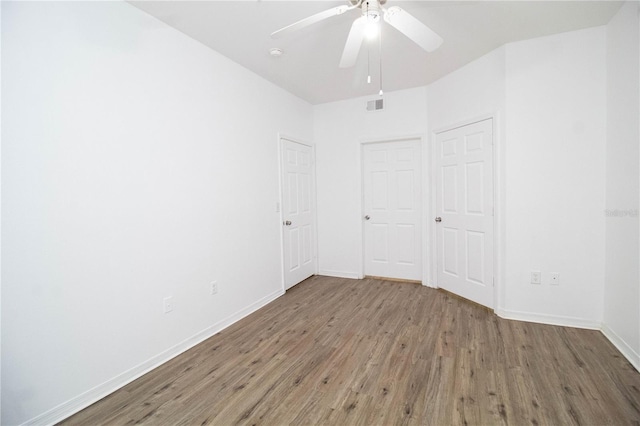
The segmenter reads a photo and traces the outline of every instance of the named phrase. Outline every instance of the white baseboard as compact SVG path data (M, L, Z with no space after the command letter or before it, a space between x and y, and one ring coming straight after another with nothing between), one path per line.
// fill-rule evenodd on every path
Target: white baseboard
M597 330L601 330L601 324L593 321L580 318L560 316L556 316L552 315L518 311L511 311L498 308L494 311L501 318L552 325Z
M634 367L634 368L640 372L640 355L636 352L619 336L611 329L605 324L602 324L601 330L604 335L625 357Z
M349 272L330 270L322 269L318 271L318 275L320 275L341 278L356 279L360 279L363 278L359 276L359 274L353 272Z
M264 306L284 294L281 289L264 297L248 306L199 332L185 340L142 363L95 387L27 421L22 425L51 425L67 418L119 389L212 336Z
M434 282L430 280L423 280L422 284L423 286L435 289L439 288L438 287L435 282Z

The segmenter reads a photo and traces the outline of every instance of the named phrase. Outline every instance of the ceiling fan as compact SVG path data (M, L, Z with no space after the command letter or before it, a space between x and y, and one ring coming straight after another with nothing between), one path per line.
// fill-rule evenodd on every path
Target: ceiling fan
M383 7L388 0L348 0L350 4L335 7L310 16L276 31L271 34L271 38L278 38L292 33L298 30L331 17L343 14L351 10L361 9L361 16L353 22L343 52L339 67L348 68L355 65L361 46L366 34L375 34L381 17L389 24L414 42L427 52L431 52L437 49L444 40L436 33L412 15L399 7L393 6L387 9Z

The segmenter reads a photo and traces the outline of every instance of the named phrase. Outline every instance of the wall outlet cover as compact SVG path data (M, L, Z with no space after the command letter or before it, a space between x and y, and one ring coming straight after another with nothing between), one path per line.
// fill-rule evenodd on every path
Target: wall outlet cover
M535 284L537 285L541 284L541 271L531 271L531 284Z
M171 312L173 309L173 303L172 296L168 296L163 299L163 303L164 311L165 314Z

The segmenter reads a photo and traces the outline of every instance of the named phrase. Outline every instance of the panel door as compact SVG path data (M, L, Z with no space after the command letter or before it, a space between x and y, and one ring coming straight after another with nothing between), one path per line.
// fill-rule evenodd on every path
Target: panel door
M284 274L285 288L289 288L314 274L316 270L315 243L315 223L314 200L315 194L313 180L312 150L310 146L288 140L281 139L282 147L283 180L282 189L283 197L282 201L284 265Z
M398 141L367 144L363 145L364 221L364 275L422 281L421 184L421 148L419 139Z
M437 267L438 286L449 291L488 307L493 307L493 145L493 120L489 119L436 134L436 201Z

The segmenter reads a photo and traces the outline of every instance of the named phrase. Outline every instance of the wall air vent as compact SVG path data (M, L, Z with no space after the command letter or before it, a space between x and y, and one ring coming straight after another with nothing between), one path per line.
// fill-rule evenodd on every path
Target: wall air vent
M367 111L376 111L383 110L384 106L383 99L379 99L375 100L372 100L367 102Z

